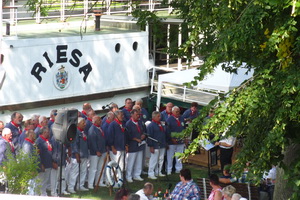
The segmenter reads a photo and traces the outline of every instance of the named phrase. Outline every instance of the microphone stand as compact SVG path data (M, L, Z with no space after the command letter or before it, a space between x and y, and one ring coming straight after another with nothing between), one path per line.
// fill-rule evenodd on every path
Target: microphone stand
M64 154L63 149L63 145L64 145L61 141L60 144L61 142L60 148L61 146L61 152L60 167L60 177L59 184L60 182L59 193L59 197L63 196L62 195L62 181L63 181L62 177L62 173L63 159L63 152Z
M78 171L78 177L79 175L78 179L78 183L76 183L80 186L78 187L79 189L79 198L81 198L81 194L80 183L80 176L81 162L80 152L81 148L80 149L81 144L80 146L81 141L80 140L82 136L81 135L82 133L78 135L79 139L79 146L78 144L79 152L79 156Z

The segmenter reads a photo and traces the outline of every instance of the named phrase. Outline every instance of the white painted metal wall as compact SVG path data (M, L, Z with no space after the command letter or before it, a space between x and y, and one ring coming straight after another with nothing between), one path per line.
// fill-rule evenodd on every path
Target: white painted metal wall
M132 33L95 35L85 36L81 39L80 36L72 37L44 38L19 39L15 38L9 39L4 37L2 45L2 51L4 55L4 61L2 66L6 74L0 93L1 99L0 106L10 105L62 98L86 95L140 87L149 85L147 70L149 66L148 53L148 32L134 32ZM55 85L56 78L55 75L61 66L65 67L69 74L69 84L66 89L62 90L58 89ZM36 72L41 68L32 69L39 62L46 70L39 73L41 82L32 74L32 70ZM92 70L84 82L84 72L80 73L80 69L88 65L92 66ZM119 54L114 50L117 43L121 44ZM133 42L137 42L138 46L136 51L133 50ZM63 45L67 45L67 49L57 50ZM74 56L74 52L80 51L82 55ZM74 67L70 60L77 63L79 67ZM50 67L49 62L46 57L54 64ZM49 55L45 57L45 52ZM66 59L64 62L58 61Z

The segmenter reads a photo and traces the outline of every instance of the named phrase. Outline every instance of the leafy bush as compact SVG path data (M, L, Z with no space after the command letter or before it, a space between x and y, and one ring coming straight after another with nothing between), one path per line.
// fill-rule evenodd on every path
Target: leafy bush
M27 194L29 189L29 180L30 180L34 178L38 175L38 165L39 163L37 154L35 153L32 155L26 154L21 151L15 156L10 153L7 156L7 160L3 162L3 164L0 172L3 172L6 178L6 180L8 184L8 191L9 193L18 194Z

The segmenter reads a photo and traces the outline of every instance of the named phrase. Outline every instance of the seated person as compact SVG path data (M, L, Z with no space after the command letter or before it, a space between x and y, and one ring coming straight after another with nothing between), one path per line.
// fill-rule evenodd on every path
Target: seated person
M141 189L135 193L138 194L140 196L140 200L147 200L151 199L151 195L153 192L154 188L152 183L149 182L145 183L143 189Z
M211 174L209 178L210 184L210 185L212 188L210 195L209 194L208 200L223 200L222 193L222 188L219 183L219 177L215 174Z
M131 194L129 195L127 200L141 200L140 196L137 194Z
M114 200L127 200L129 195L129 193L127 189L123 188L120 189L116 192Z
M227 200L247 200L240 195L241 194L236 193L235 194L236 190L232 185L229 185L227 186L222 189L223 197Z
M196 183L194 183L191 177L191 171L188 169L183 169L181 170L180 171L180 179L181 181L176 185L174 189L171 193L169 199L176 200L199 200L200 198L200 190Z
M232 197L233 195L236 191L235 187L231 186L233 185L229 185L227 186L222 189L223 197L227 200L232 200Z
M273 198L274 189L276 180L276 168L275 166L271 166L273 167L268 171L270 172L265 172L263 176L262 182L260 188L260 196L262 196L262 199L270 199L272 200Z
M265 181L267 185L275 185L276 177L276 168L277 167L273 166L272 167L269 171L269 172L264 174L263 177L263 178Z
M230 171L231 165L225 165L223 171L223 176L219 178L219 182L221 183L228 184L232 183L237 182L237 179L235 175L230 173Z
M243 169L245 170L243 172L241 176L242 177L237 178L233 173L230 173L230 171L231 165L226 165L224 166L223 175L225 176L223 176L218 180L222 183L228 184L236 182L241 183L248 183L248 169L249 163L246 163L247 167Z

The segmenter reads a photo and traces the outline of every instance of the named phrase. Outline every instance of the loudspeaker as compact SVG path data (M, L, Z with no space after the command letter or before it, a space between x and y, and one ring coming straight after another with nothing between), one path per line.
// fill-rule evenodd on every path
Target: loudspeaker
M77 128L78 114L78 110L76 109L61 109L60 111L59 109L55 118L55 121L52 127L53 136L55 139L56 140L61 142L64 144L70 143L74 141L76 136Z

